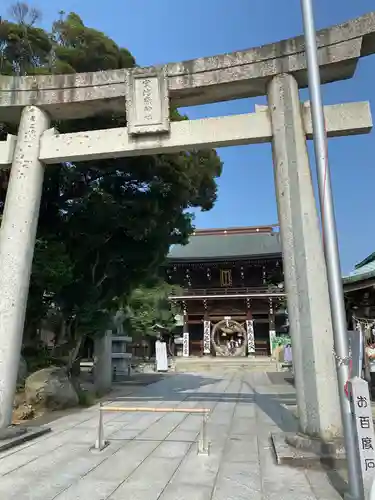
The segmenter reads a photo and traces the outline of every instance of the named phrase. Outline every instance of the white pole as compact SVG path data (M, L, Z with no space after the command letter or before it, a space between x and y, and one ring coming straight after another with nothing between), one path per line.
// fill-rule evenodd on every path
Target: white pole
M345 394L344 388L349 376L348 364L349 356L348 338L338 246L334 209L328 160L327 142L320 86L321 86L320 75L317 53L316 32L313 11L312 0L301 0L306 52L309 90L310 94L315 153L322 222L323 239L328 280L334 339L334 346L337 363L337 369L340 401L348 468L349 498L353 500L363 500L363 487L361 480L360 467L354 425L349 402Z
M375 478L374 478L371 488L370 493L369 500L375 500Z

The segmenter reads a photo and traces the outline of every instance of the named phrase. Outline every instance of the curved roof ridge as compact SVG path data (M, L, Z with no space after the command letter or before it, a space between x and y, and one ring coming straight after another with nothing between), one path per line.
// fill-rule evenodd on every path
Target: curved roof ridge
M189 242L185 245L176 245L171 248L168 256L168 260L185 261L200 261L230 259L240 258L238 259L273 256L281 256L281 246L279 232L264 233L260 232L254 232L252 233L247 233L227 234L225 238L222 234L210 234L196 235L190 238Z

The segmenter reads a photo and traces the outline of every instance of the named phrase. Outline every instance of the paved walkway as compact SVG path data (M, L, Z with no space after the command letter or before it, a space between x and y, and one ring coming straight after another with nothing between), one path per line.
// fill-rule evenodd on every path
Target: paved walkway
M105 414L105 433L111 444L99 454L88 450L96 438L98 410L94 407L62 418L52 423L52 433L0 455L0 498L23 500L203 500L335 500L341 498L323 471L295 469L275 465L268 435L278 429L286 431L293 430L296 421L281 403L294 402L294 390L290 385L274 379L281 374L246 373L221 378L208 375L181 375L169 376L157 383L140 389L136 394L117 399L115 405L174 407L210 407L212 412L208 427L211 450L209 457L197 455L196 442L201 423L201 416L173 413Z

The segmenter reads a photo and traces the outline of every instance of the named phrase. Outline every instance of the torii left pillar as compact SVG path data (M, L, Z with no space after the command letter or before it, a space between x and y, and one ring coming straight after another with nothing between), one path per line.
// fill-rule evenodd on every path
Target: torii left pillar
M50 124L49 118L44 111L34 106L26 106L22 112L7 192L0 233L0 430L6 428L11 424L13 403L16 387L29 287L44 176L44 166L39 160L40 139L44 131L48 129Z

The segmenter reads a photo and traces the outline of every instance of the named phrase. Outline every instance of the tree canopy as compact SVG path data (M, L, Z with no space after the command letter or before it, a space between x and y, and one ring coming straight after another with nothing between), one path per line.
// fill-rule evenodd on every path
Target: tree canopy
M175 317L180 311L179 307L169 301L169 297L173 294L177 294L179 287L171 285L161 280L157 280L152 283L145 283L132 290L127 299L125 312L126 320L126 328L134 335L143 337L146 335L157 335L160 328L171 333L176 325Z
M51 165L46 169L27 313L26 331L31 339L41 321L52 307L76 333L74 337L101 329L110 309L116 307L116 298L128 295L135 289L140 290L145 279L158 273L171 244L185 244L193 228L193 218L189 210L196 208L209 211L214 205L217 194L216 178L221 174L222 164L214 149L169 154ZM0 23L0 74L18 75L83 72L135 67L136 63L131 53L100 31L86 26L77 14L60 12L49 33L38 26L40 14L25 3L16 3L8 20L3 17ZM61 133L126 126L126 116L111 113L78 120L53 123ZM0 211L3 207L7 186L7 174L2 174L0 182ZM171 119L178 120L183 119L176 110L172 110ZM4 123L2 133L13 130Z

